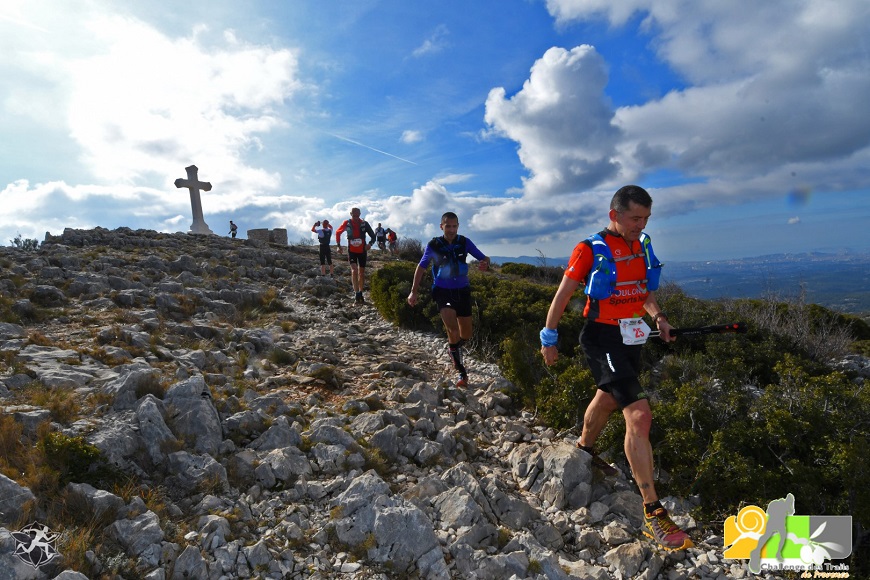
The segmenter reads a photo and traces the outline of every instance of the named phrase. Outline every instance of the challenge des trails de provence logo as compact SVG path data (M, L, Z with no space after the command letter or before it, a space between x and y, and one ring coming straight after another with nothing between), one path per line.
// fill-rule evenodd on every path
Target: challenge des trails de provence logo
M722 555L730 559L749 559L749 571L756 574L763 571L801 571L801 578L849 578L848 565L831 563L827 560L841 560L851 555L852 537L852 516L818 516L794 515L794 497L790 492L785 498L777 499L770 502L766 511L754 505L746 506L735 516L727 517L724 526L724 543L727 548Z

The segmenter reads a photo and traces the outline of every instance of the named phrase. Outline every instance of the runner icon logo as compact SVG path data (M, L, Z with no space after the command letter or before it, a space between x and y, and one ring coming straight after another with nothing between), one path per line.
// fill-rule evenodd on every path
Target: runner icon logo
M14 552L23 562L34 568L44 565L59 554L55 548L54 543L58 536L47 527L36 523L32 523L20 531L11 533L16 545Z

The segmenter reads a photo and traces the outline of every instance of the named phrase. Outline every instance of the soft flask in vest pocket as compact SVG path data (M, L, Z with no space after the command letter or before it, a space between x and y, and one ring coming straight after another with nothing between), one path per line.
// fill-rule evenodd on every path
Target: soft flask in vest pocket
M465 263L459 263L446 260L438 269L437 278L446 280L469 274L468 273L468 265Z
M641 238L647 272L647 291L654 291L658 289L660 281L663 264L658 260L653 251L650 237L642 233Z
M596 254L594 264L588 275L585 290L586 295L594 299L599 300L606 299L614 293L616 282L616 277L615 264L612 260L605 256L600 254Z

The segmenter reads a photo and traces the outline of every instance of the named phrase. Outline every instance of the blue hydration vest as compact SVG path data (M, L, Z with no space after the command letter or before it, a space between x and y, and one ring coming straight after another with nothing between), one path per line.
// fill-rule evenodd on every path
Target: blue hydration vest
M639 286L645 284L648 291L654 291L658 289L661 275L662 264L655 255L652 249L650 236L642 232L639 238L642 248L641 252L614 259L611 250L600 233L591 236L583 241L593 249L593 265L587 277L587 282L584 290L587 296L597 300L605 299L614 294L619 286L635 285ZM617 282L616 262L628 260L640 257L644 257L646 268L646 278L642 280L637 280Z
M443 280L454 279L460 276L466 276L468 273L468 266L466 263L468 253L466 247L466 238L459 234L452 244L448 244L443 237L437 237L432 239L429 244L435 251L432 265L434 278Z

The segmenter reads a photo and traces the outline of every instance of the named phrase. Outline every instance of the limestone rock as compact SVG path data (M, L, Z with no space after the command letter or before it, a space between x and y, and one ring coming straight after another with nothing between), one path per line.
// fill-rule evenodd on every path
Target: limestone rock
M400 577L429 579L703 578L749 577L744 565L722 559L722 538L696 539L697 548L665 556L639 536L643 505L634 485L623 477L603 478L590 470L589 456L573 447L575 436L554 433L517 405L517 390L493 364L467 355L471 388L455 389L443 334L395 329L369 305L351 306L347 264L337 260L335 277L321 277L316 248L264 241L97 228L50 235L35 254L0 247L0 288L19 324L0 322L0 348L9 369L0 376L0 412L11 417L29 446L45 428L86 437L111 467L132 479L126 506L113 489L99 489L96 482L71 482L64 491L68 506L98 520L109 541L94 546L84 557L94 576L107 577L127 568L142 578L255 578L305 580ZM19 563L8 528L22 517L20 501L39 500L19 481L0 476L0 578L81 577L74 570L35 571ZM33 381L44 391L72 393L78 410L68 419L37 403L9 405L6 398L23 394ZM698 499L664 498L675 520L694 528L688 514ZM840 366L869 377L867 358L851 357ZM383 260L373 251L369 261L375 269Z
M35 497L29 488L20 485L16 482L1 473L0 474L0 523L7 526L16 522L23 514L23 509L28 503L34 501Z

